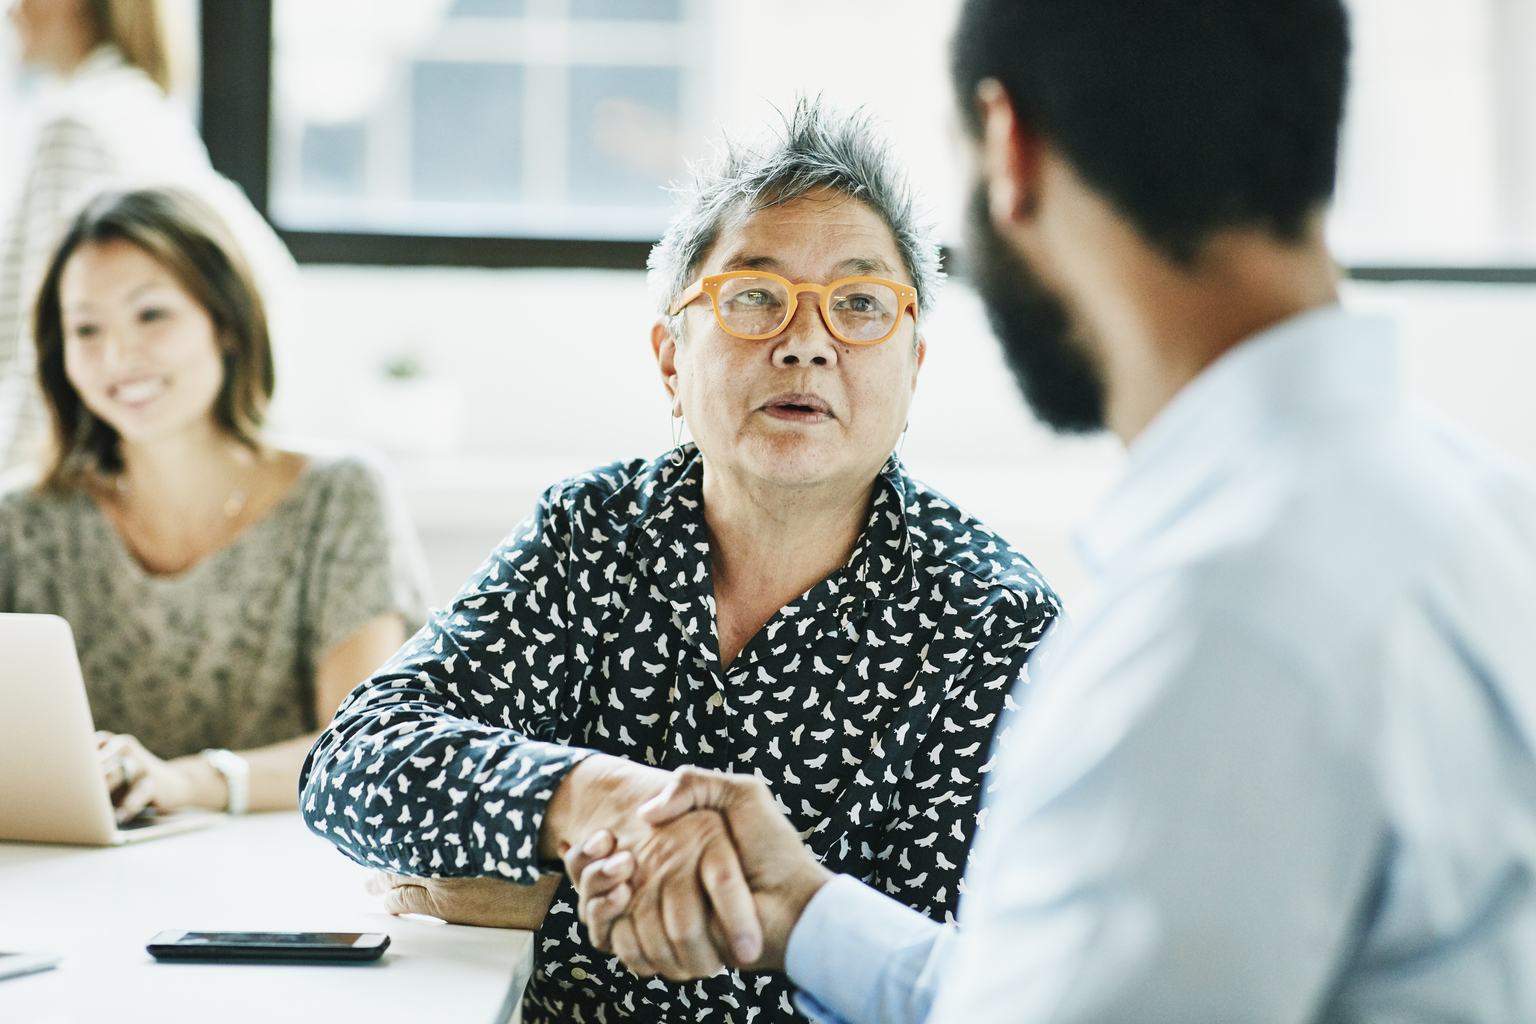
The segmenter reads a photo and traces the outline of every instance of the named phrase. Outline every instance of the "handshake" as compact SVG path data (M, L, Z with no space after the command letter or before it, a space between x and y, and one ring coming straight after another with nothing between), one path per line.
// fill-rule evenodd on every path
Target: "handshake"
M579 895L578 913L596 950L617 955L635 974L679 981L710 976L723 967L782 970L789 937L807 904L831 875L806 848L761 779L684 767L672 773L597 753L574 767L551 799L538 839L541 859L560 858ZM554 886L524 887L496 879L427 879L379 874L369 884L370 891L387 895L386 908L396 913L425 913L459 923L535 928ZM530 912L529 894L538 891L540 906Z

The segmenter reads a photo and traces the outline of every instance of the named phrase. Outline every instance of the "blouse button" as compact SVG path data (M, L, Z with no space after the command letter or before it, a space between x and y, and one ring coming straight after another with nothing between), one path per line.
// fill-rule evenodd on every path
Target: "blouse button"
M721 693L717 690L711 694L708 700L708 704L714 707L722 706L723 700Z
M572 969L570 973L572 978L578 981L584 980L588 977L588 973L583 969L578 967Z

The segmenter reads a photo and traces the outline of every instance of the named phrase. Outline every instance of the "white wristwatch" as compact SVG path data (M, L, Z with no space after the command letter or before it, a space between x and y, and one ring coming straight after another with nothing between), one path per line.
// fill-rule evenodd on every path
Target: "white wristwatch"
M208 748L200 753L225 779L228 791L228 803L225 811L232 815L241 815L246 813L249 800L249 763L238 754L226 749Z

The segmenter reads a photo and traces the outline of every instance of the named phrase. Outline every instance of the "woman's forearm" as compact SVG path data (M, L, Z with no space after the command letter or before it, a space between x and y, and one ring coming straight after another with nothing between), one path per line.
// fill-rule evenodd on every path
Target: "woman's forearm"
M317 720L328 723L346 694L382 664L404 641L402 617L396 611L375 618L323 655L315 679ZM254 812L297 809L299 777L306 756L320 734L318 731L262 747L237 752L249 765L247 811ZM195 755L177 760L193 789L192 805L222 810L228 807L228 788L225 779L203 756Z
M251 812L292 810L298 807L297 793L300 770L309 750L318 736L317 732L266 746L238 752L249 764L249 792L247 810ZM187 779L191 789L190 805L217 810L227 809L229 797L227 784L223 776L202 755L190 755L173 761Z
M239 752L250 764L248 810L253 812L298 809L298 782L301 768L310 749L320 734L316 732L263 747Z

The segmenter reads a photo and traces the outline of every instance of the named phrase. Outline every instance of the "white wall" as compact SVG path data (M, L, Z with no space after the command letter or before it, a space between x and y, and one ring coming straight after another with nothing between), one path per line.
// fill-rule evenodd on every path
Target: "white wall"
M1536 0L1349 0L1353 48L1339 188L1329 227L1334 251L1344 263L1417 265L1529 263L1536 260Z
M657 454L671 444L666 406L649 348L650 309L642 274L629 272L441 270L309 267L303 273L315 336L305 350L280 352L278 421L291 432L361 439L391 451L429 551L438 599L446 598L498 539L530 509L539 490L564 476L615 458ZM944 290L927 331L930 345L903 454L912 471L993 526L1036 561L1067 597L1082 590L1083 576L1070 547L1070 530L1113 480L1122 460L1118 444L1109 438L1061 439L1034 423L1017 396L973 293L953 282ZM1536 405L1528 397L1536 375L1536 287L1350 284L1344 291L1350 307L1389 313L1401 323L1406 387L1484 435L1536 471ZM381 367L410 355L428 371L423 379L392 392Z

